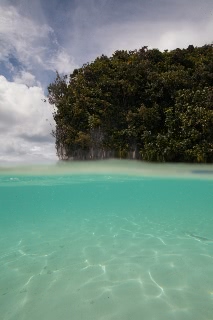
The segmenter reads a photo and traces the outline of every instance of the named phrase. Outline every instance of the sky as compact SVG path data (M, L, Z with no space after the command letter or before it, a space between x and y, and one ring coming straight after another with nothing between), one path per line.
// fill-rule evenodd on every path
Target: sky
M191 44L198 46L213 43L213 0L55 0L0 0L0 163L47 162L57 160L54 139L51 133L55 126L52 115L53 106L49 105L47 98L47 86L54 81L56 69L60 74L70 74L75 69L103 54L110 56L115 50L134 50L145 46L162 50L180 48L186 48Z

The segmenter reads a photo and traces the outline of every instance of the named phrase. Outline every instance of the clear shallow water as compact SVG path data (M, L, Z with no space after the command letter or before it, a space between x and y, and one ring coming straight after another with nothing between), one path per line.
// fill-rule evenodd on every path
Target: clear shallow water
M213 170L211 166L177 166L151 166L120 161L88 164L83 163L70 166L11 168L1 169L0 180L0 313L2 320L35 320L40 319L51 320L66 319L139 320L143 319L158 320L176 319L185 320L209 320L213 318Z

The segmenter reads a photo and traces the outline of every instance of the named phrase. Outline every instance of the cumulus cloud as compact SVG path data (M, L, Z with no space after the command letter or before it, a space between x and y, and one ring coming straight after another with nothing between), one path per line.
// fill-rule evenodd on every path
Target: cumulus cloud
M42 88L37 86L29 87L23 84L7 81L6 77L0 76L0 146L0 160L3 161L14 159L17 161L22 159L27 161L35 159L43 160L48 159L56 159L54 144L54 140L51 134L52 129L54 129L54 121L52 115L52 108L48 102L44 102L45 96Z
M66 0L0 0L0 74L4 74L0 78L0 160L27 159L36 159L55 158L54 139L50 136L51 126L54 126L51 113L51 108L45 100L44 88L52 81L56 70L60 73L68 74L86 62L94 60L98 55L105 54L110 55L118 49L131 50L138 49L145 45L162 50L186 47L190 44L200 46L212 42L213 19L212 12L212 0L131 0L89 0L74 1Z
M49 71L64 73L71 72L76 66L73 57L61 46L57 40L53 29L46 23L34 19L16 7L9 5L4 1L0 6L0 61L3 65L10 73L10 79L13 81L8 81L4 76L0 76L0 161L27 161L51 159L56 159L56 155L54 143L54 139L51 135L51 132L54 128L54 124L51 107L48 103L42 85L49 83L48 76Z

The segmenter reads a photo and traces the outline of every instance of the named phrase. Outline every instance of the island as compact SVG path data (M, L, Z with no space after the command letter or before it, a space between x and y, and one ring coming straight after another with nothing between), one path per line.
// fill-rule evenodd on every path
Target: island
M57 154L60 160L88 160L113 158L130 159L140 159L145 161L170 162L213 163L213 43L199 47L190 45L185 49L166 50L162 52L157 49L150 49L146 46L134 51L117 50L111 57L103 55L75 70L69 75L60 75L57 71L55 81L48 86L48 98L53 107L53 116L56 123L56 128L52 133L55 138Z

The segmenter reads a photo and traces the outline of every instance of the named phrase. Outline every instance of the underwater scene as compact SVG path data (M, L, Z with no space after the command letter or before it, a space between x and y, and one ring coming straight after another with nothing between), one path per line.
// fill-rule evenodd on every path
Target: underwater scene
M90 320L170 320L213 320L213 165L152 165L131 161L111 161L78 162L40 166L1 167L0 172L0 320L56 320L61 319Z

